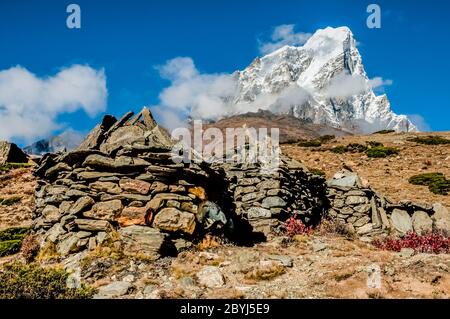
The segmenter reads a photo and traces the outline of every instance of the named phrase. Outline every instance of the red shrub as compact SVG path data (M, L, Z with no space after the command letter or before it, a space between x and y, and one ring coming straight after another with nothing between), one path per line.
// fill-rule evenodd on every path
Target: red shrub
M295 215L291 217L285 222L285 227L287 235L291 237L298 235L304 234L307 235L312 234L313 230L311 226L306 226L301 220L297 219L296 215Z
M381 249L399 252L403 248L409 248L414 249L415 252L420 253L431 253L435 254L444 253L450 253L450 238L440 234L433 233L425 235L419 235L414 232L409 232L405 237L401 238L394 238L392 237L381 240L377 240L373 243L376 247Z

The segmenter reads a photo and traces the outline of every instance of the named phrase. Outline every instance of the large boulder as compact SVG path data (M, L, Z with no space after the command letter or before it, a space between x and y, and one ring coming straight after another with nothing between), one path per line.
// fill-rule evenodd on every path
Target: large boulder
M132 225L132 226L122 228L118 231L122 242L124 246L124 250L125 254L137 254L143 256L147 258L158 258L162 252L165 247L165 240L167 235L162 233L158 230L154 228L143 226Z
M10 163L26 163L28 162L28 158L26 154L15 144L13 143L9 143L5 141L0 141L0 165L3 165L9 162Z
M153 226L159 229L170 232L180 232L191 235L194 233L196 224L195 215L191 213L181 211L173 207L168 207L160 210L156 215L153 222Z
M346 187L350 188L355 187L360 187L362 186L362 182L360 178L357 173L348 171L349 170L343 170L336 173L331 180L327 181L328 186L331 187Z
M433 203L434 216L433 214L432 218L434 221L434 226L435 230L448 234L450 234L450 213L448 209L440 203L435 203L434 205Z
M422 211L417 211L413 214L412 218L412 222L414 231L418 234L423 235L432 232L432 228L433 222L429 215L426 212Z
M411 217L409 215L406 211L397 209L394 209L391 215L391 223L394 230L396 231L401 235L405 235L409 232L413 230Z
M122 204L120 200L116 199L117 200L113 200L104 202L100 202L93 205L92 209L83 213L83 216L89 218L105 220L112 221L118 216L119 216L123 208Z

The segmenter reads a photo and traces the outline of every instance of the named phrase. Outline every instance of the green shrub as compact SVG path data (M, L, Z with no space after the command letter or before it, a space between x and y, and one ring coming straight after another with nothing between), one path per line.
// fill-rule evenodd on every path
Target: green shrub
M11 170L19 168L24 168L29 167L32 165L28 163L7 163L1 166L0 167L0 171L8 172Z
M450 191L450 180L446 179L443 173L426 173L412 176L409 180L410 183L414 185L420 185L427 186L432 193L440 195L447 195Z
M337 154L352 153L366 153L367 156L371 158L382 158L398 154L399 150L395 148L385 147L382 143L374 141L369 141L366 146L358 143L352 143L345 146L344 145L340 145L328 150Z
M346 146L342 145L338 145L338 146L331 148L330 151L337 154L344 154L347 150Z
M450 144L450 140L439 136L429 136L425 137L417 137L410 139L409 140L409 141L414 142L421 144L430 145L441 145Z
M5 199L1 199L0 197L0 205L7 206L11 206L21 201L22 197L16 196L14 197L9 198Z
M18 262L5 265L3 270L0 274L0 299L84 299L91 298L95 292L95 290L83 284L78 288L69 288L66 283L69 273L61 269L55 268L43 268L36 264L31 264L27 265Z
M15 254L19 252L20 250L22 241L20 240L6 240L8 241L4 241L0 242L0 257L2 257Z
M336 138L335 135L322 135L324 136L320 136L318 140L322 143L327 143L335 139Z
M14 240L23 240L25 236L29 233L31 229L28 227L11 227L13 228L9 228L2 231L0 231L0 243L1 241Z
M0 257L2 257L18 253L20 250L22 245L22 241L29 232L31 228L19 227L15 227L13 228L9 228L0 232Z
M399 150L395 148L393 148L382 146L376 146L369 148L366 152L367 156L371 158L384 158L390 156L399 154Z
M321 145L321 141L317 140L310 140L306 141L301 141L296 145L303 147L320 147Z
M380 142L374 141L368 141L367 144L371 147L378 147L382 146L380 147L384 146L384 144Z
M386 130L382 130L372 133L373 134L388 134L393 133L396 131L394 130L388 130L384 129Z
M327 174L322 170L313 168L308 168L308 169L313 175L324 176Z
M359 153L364 152L369 148L365 145L364 145L357 143L351 143L347 145L346 146L342 145L337 146L330 149L330 151L338 154L349 153Z

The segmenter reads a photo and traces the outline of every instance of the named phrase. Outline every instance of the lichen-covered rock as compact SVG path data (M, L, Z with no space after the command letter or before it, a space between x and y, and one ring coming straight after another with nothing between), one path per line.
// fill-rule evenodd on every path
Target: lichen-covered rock
M152 184L151 184L147 182L133 179L129 178L124 178L120 180L119 185L122 190L126 192L134 193L138 194L147 195L150 191Z
M164 208L159 211L154 218L153 226L159 229L170 232L180 232L191 235L194 233L196 225L195 219L195 215L190 213L181 211L175 208L170 207Z
M125 207L117 218L117 222L119 223L120 227L125 227L133 225L140 225L145 226L146 224L146 219L148 211L148 207L138 207L128 206L130 207Z
M224 277L219 268L218 267L210 266L204 266L196 275L198 281L200 285L210 288L219 288L223 286L224 286L225 282Z
M119 216L123 208L123 206L120 200L110 200L112 201L101 202L94 204L91 210L84 212L82 216L89 218L105 220L112 221L118 216Z
M74 222L78 228L79 230L92 231L109 231L111 230L111 226L109 222L104 220L81 219L80 219L75 219Z
M70 209L69 213L75 215L85 210L90 208L91 206L95 204L95 202L91 197L87 196L82 196L76 201Z
M247 215L249 219L262 219L271 218L272 216L271 211L268 209L261 207L252 207L247 210Z
M397 209L394 209L391 215L391 222L393 229L397 231L400 235L405 235L413 230L411 217L409 215L406 211Z
M107 182L97 181L91 184L90 183L90 188L91 188L100 192L104 192L112 194L120 194L122 193L122 189L117 184L112 182Z
M433 229L433 222L431 218L426 212L422 211L417 211L413 214L412 218L412 222L414 231L418 234L425 235L423 234L431 233Z
M142 226L132 225L134 226L130 226L122 228L119 231L120 238L124 245L124 253L134 255L136 254L148 258L155 259L160 256L161 252L164 248L167 235L162 233L158 229Z
M434 228L438 231L450 234L450 213L448 209L440 203L434 203L433 206L434 214L432 218L433 218L434 222Z
M284 207L287 205L286 201L281 198L277 196L271 196L263 199L262 203L262 207L267 208Z

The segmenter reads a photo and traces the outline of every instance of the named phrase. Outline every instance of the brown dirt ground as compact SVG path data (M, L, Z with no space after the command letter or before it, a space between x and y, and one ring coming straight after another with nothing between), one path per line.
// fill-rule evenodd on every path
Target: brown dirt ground
M35 203L34 195L36 182L34 177L32 174L32 168L24 168L20 169L15 169L8 172L0 172L0 198L5 199L13 197L21 197L21 201L10 206L0 205L0 230L5 228L12 227L30 226L32 221L32 212L34 211Z
M408 180L411 176L429 172L442 172L450 179L450 145L429 146L408 141L411 137L420 136L436 135L450 139L450 132L440 133L397 133L339 137L333 141L318 148L312 148L300 147L286 144L282 146L282 152L300 161L310 168L320 169L326 173L327 178L330 178L345 165L353 169L377 191L395 201L404 200L410 200L429 203L440 202L450 208L450 196L436 195L430 192L427 187L411 185ZM369 158L363 153L354 153L336 154L323 149L339 145L346 145L350 143L357 143L364 144L369 141L381 142L386 146L395 147L400 150L399 155L387 158L375 159Z

